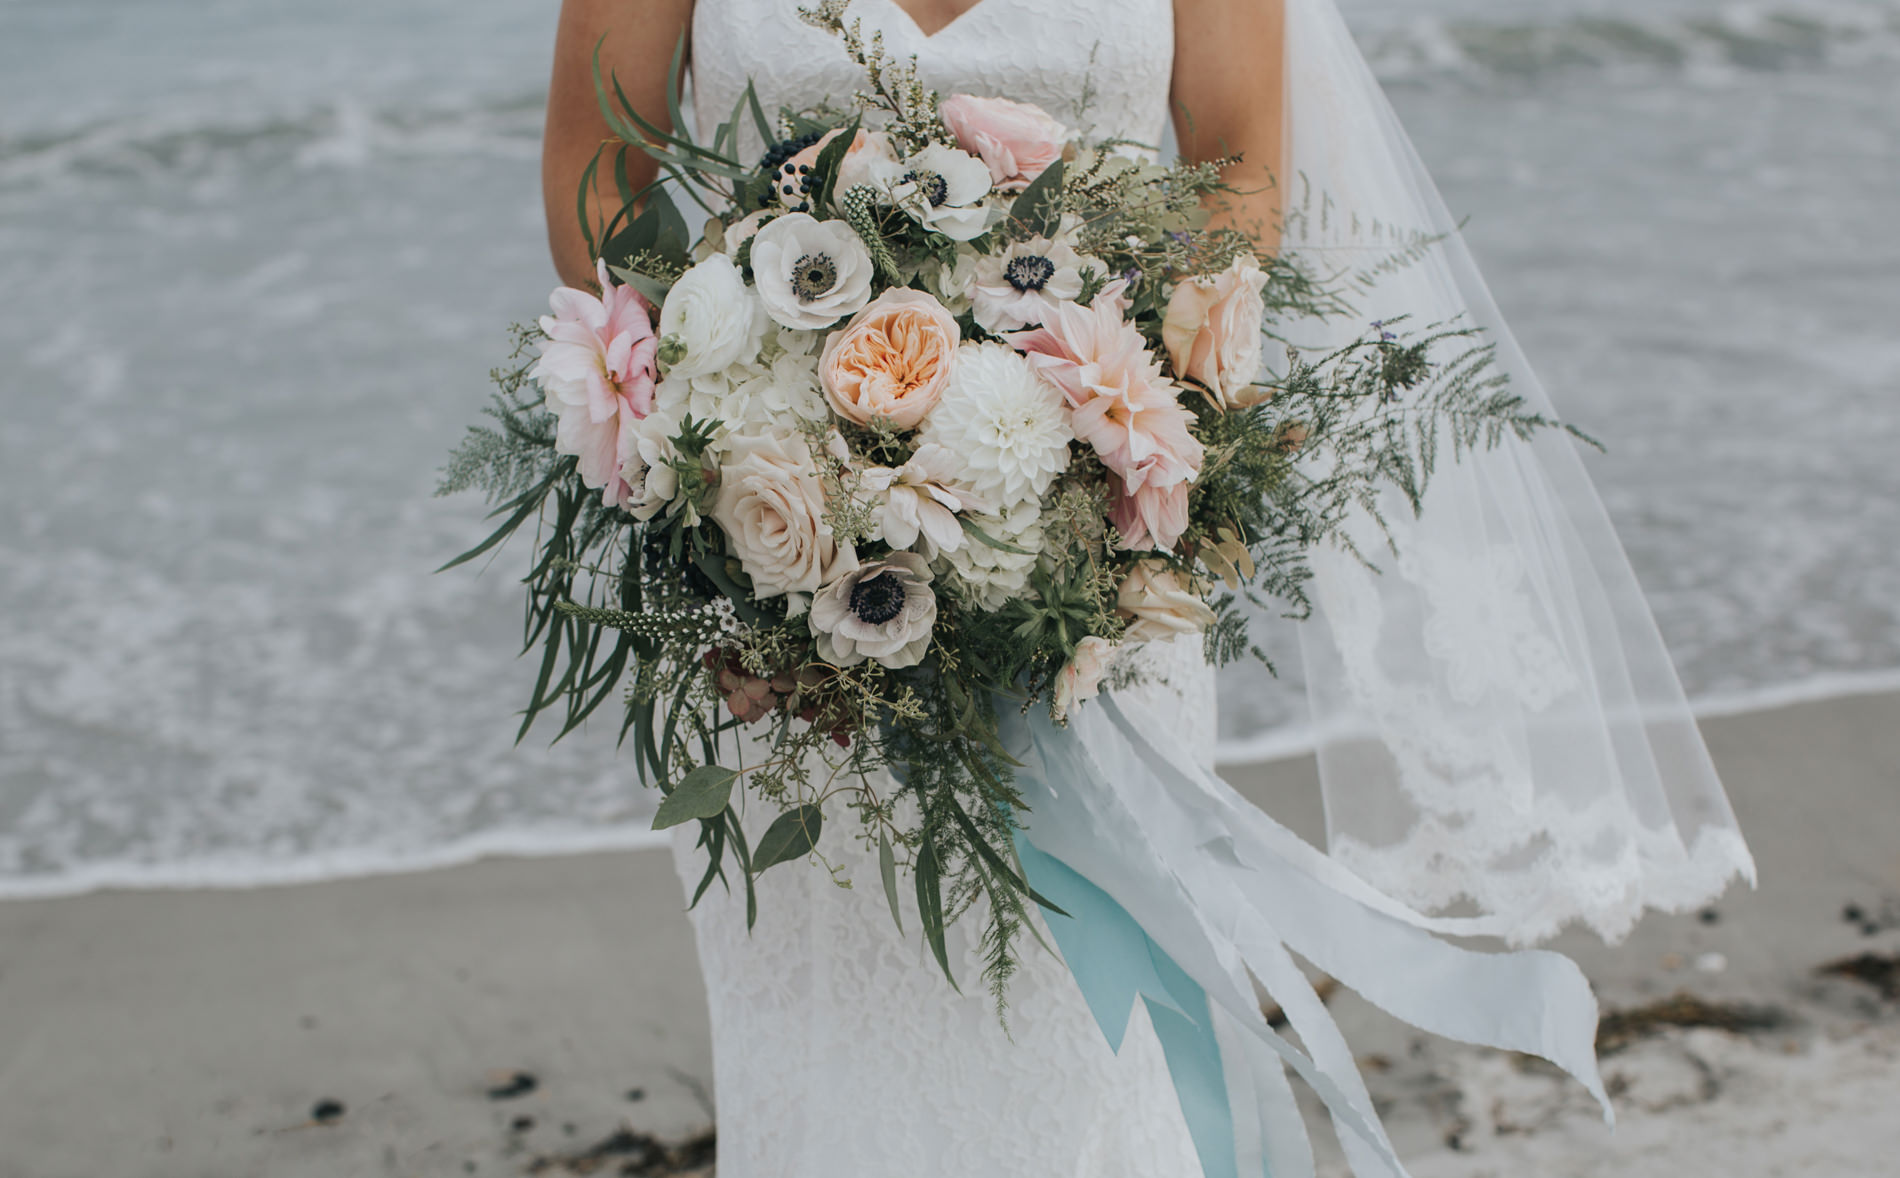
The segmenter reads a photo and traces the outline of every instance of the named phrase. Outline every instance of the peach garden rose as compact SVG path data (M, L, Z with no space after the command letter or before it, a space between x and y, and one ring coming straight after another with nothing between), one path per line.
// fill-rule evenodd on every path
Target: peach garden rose
M989 167L994 183L1000 187L1024 188L1059 158L1073 133L1038 106L1008 99L956 94L940 103L940 114L963 150L981 158Z
M899 429L914 429L938 402L949 380L960 337L958 325L947 309L926 292L895 287L872 302L826 340L820 363L820 379L828 401L840 416L862 425L881 417Z
M1262 358L1265 275L1254 256L1242 253L1220 274L1181 282L1172 293L1162 327L1162 337L1177 376L1199 382L1222 408L1246 407L1263 399L1265 391L1253 383L1259 374Z

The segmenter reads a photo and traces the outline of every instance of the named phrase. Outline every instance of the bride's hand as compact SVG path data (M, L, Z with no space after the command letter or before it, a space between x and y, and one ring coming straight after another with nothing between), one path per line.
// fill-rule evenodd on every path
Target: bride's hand
M564 0L558 22L542 156L543 199L551 252L557 273L566 284L587 290L594 284L594 266L576 213L578 188L589 164L599 152L600 164L587 200L588 220L596 230L621 206L613 171L613 149L620 146L600 113L593 85L594 48L599 45L602 77L616 77L635 109L653 125L672 131L665 94L672 53L691 23L693 0ZM636 192L657 176L657 164L641 150L628 149L626 174Z
M1242 161L1223 170L1226 179L1238 190L1213 209L1213 223L1245 230L1268 250L1279 244L1283 189L1277 186L1284 158L1285 13L1283 0L1175 0L1175 51L1171 99L1182 157L1199 161L1239 155Z

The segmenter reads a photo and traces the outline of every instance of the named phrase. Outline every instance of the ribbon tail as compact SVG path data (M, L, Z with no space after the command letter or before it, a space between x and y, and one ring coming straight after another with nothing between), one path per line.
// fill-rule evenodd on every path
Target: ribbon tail
M1206 1177L1306 1178L1314 1172L1313 1155L1284 1071L1288 1066L1312 1087L1329 1110L1355 1175L1400 1178L1405 1176L1341 1032L1294 957L1296 953L1413 1026L1453 1038L1543 1056L1578 1077L1608 1109L1594 1059L1595 1000L1580 972L1566 957L1536 950L1488 955L1450 945L1437 934L1483 932L1482 922L1423 917L1384 896L1239 797L1171 735L1144 733L1106 696L1061 730L1036 717L1009 733L1027 810L1018 846L1029 883L1071 915L1049 914L1049 927L1111 1045L1119 1050L1136 997L1146 1000ZM1305 1050L1276 1033L1261 1012L1256 983L1282 1007Z

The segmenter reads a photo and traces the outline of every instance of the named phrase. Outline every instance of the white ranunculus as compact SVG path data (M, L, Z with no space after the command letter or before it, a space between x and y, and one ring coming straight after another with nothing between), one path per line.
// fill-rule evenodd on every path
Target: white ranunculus
M985 232L1002 213L982 203L991 191L990 167L977 157L946 145L932 144L910 158L901 183L892 190L895 202L928 229L960 241L970 241Z
M724 532L730 548L753 583L754 594L761 598L780 594L811 593L857 566L856 552L849 543L839 543L823 520L825 507L822 483L806 442L795 436L760 434L728 437L728 454L720 469L719 486L711 514Z
M668 291L660 315L661 354L682 347L685 354L669 365L668 376L689 378L717 372L756 355L766 322L762 306L746 285L738 266L726 255L716 254L687 270Z
M804 213L791 213L772 220L754 235L750 258L758 293L769 316L785 327L807 330L823 328L862 309L871 300L873 265L868 252L852 227L841 221L819 221Z

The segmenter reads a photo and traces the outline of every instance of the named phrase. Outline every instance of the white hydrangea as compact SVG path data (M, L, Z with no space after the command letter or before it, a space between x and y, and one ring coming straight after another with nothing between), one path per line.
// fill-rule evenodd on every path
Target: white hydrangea
M1024 591L1044 543L1039 504L1029 500L1006 509L999 515L970 515L970 522L987 536L1024 552L1015 552L993 546L974 535L956 550L940 554L936 567L946 576L952 589L976 607L993 612Z
M961 475L978 494L999 506L1038 500L1069 463L1069 445L1074 436L1061 392L1035 374L1023 357L1004 344L962 344L947 388L923 425L920 441L939 445L960 457Z
M716 420L722 423L718 438L741 433L782 432L796 425L793 419L824 420L828 412L818 377L819 333L784 329L768 331L757 354L716 372L684 378L670 373L656 388L658 409L680 419L689 416L700 422Z

